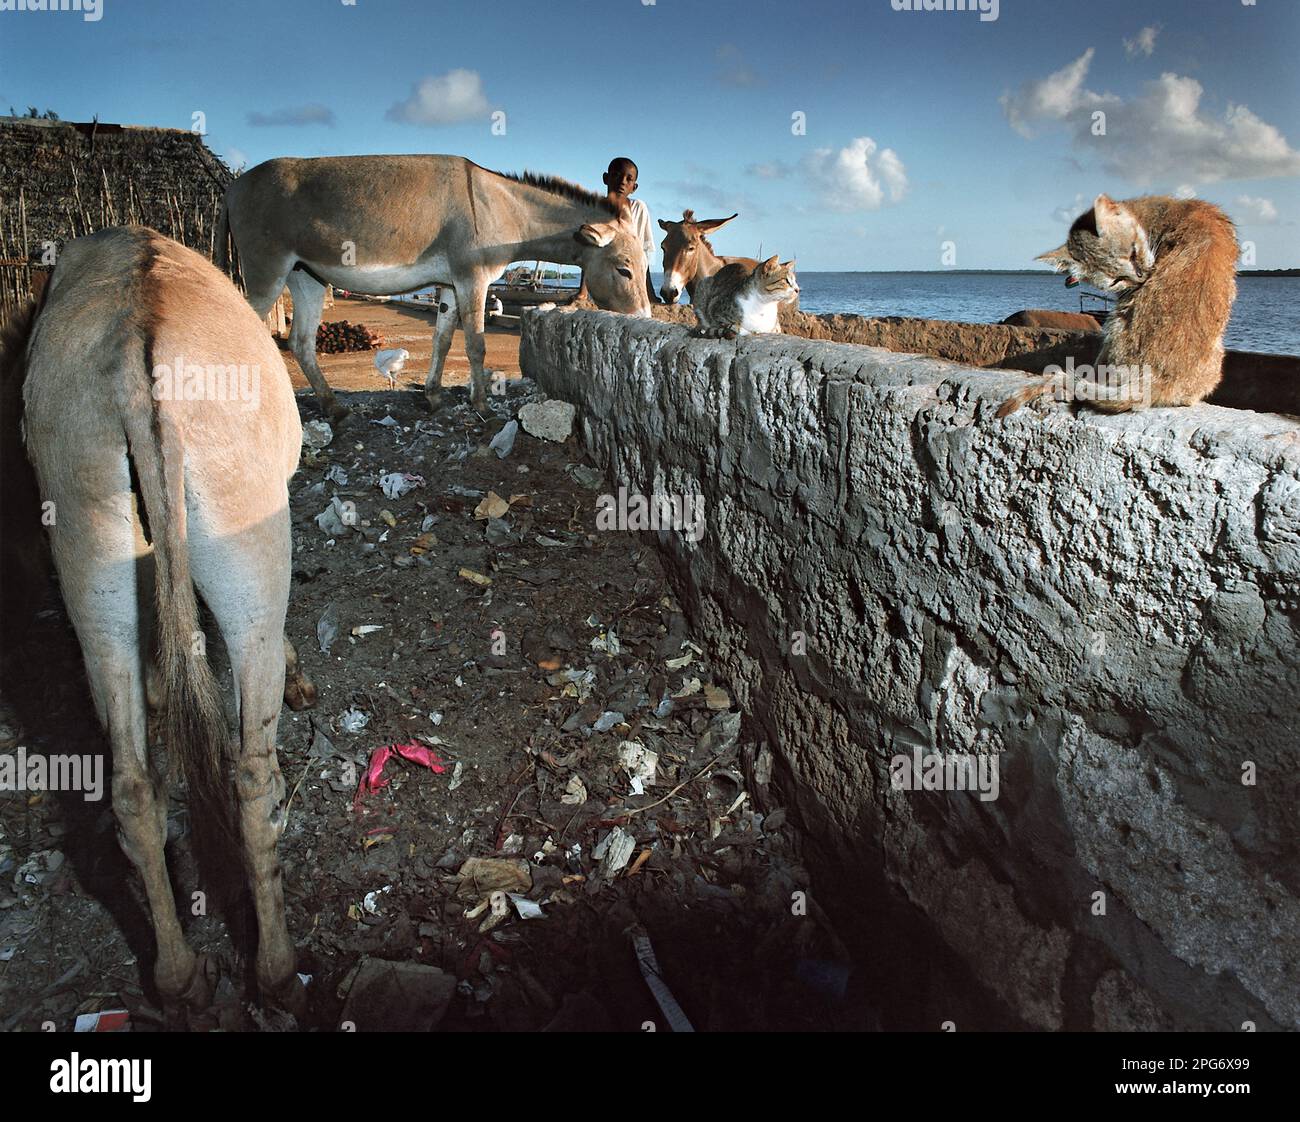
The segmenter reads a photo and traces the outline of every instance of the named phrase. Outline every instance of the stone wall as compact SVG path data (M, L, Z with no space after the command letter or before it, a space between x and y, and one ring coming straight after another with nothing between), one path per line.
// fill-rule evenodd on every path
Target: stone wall
M704 496L708 530L698 543L668 529L657 534L684 604L728 671L738 699L776 751L786 786L818 861L814 887L826 909L857 932L856 945L880 983L934 988L917 1007L966 1027L1222 1029L1300 1027L1300 781L1300 422L1211 406L1104 417L1054 405L996 420L995 408L1024 378L875 348L772 335L729 342L695 339L681 326L582 311L525 315L520 361L549 394L577 404L587 449L617 488ZM895 789L890 760L919 750L997 757L999 795ZM979 999L960 1003L944 958L966 973Z

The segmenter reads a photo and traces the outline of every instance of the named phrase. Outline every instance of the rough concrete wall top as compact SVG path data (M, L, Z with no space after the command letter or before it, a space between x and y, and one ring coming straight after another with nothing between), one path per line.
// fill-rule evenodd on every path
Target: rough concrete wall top
M970 963L982 981L1030 1025L1086 1027L1104 1022L1228 1027L1233 1017L1300 1026L1300 849L1296 810L1300 797L1300 424L1282 417L1205 406L1109 416L1053 406L997 420L994 410L1024 379L873 348L770 335L727 342L691 338L682 327L597 312L526 315L520 359L549 393L578 404L589 449L617 486L704 496L707 530L698 544L667 530L659 534L689 604L707 619L742 697L779 741L810 827L846 864L874 851L890 878L954 945L1017 948ZM999 754L1003 786L998 800L926 798L889 788L889 758L917 747ZM1110 896L1108 919L1089 914L1095 891ZM1034 985L1016 980L1016 963L1034 962ZM806 635L807 657L791 657L790 635Z

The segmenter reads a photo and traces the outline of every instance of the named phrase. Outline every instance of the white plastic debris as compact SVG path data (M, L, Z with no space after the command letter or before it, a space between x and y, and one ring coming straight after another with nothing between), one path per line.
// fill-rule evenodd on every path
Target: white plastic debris
M368 914L373 915L379 915L378 904L380 895L392 892L392 884L384 886L382 889L375 890L367 893L363 900L362 906L362 910Z
M349 708L340 717L340 725L346 732L354 734L363 730L368 724L370 719L368 715L355 708Z
M448 791L454 791L464 782L464 766L463 761L458 760L454 766L452 777L448 785Z
M425 484L424 477L416 474L394 472L382 476L379 480L379 485L385 496L390 499L396 499Z
M645 786L655 785L658 755L636 741L622 741L618 748L617 763L628 771L633 794L643 794Z
M588 796L587 789L581 777L575 774L570 779L560 800L562 804L576 806L584 804Z
M643 929L635 927L628 930L642 975L673 1032L694 1032L693 1027L662 977L662 973L649 938Z
M515 439L519 429L519 422L512 419L497 433L489 443L489 448L496 452L498 458L504 459L511 453Z
M541 918L545 918L545 914L539 904L518 893L507 893L509 898L520 918L526 920Z
M335 496L331 500L330 505L317 515L315 520L320 530L329 537L336 538L345 534L350 526L355 524L355 516L352 507Z
M337 637L339 624L335 606L330 604L320 618L317 625L317 635L319 647L322 653L329 654L331 646Z
M330 425L322 420L312 420L302 425L302 439L303 445L311 449L318 450L327 446L332 442L334 434Z
M64 864L65 856L58 850L43 850L35 853L19 867L14 884L41 885L53 879Z
M596 849L604 849L599 869L600 876L604 879L611 879L626 866L631 857L636 845L634 836L619 827L615 827ZM593 858L598 854L593 851Z

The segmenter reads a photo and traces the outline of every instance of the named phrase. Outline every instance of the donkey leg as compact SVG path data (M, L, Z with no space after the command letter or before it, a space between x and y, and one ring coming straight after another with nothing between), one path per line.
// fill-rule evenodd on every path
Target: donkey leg
M113 455L114 460L77 465L81 475L109 485L102 496L54 495L59 517L51 538L67 611L77 631L95 708L110 737L113 753L112 795L120 845L143 882L156 942L154 982L165 1006L180 1002L197 1009L207 1006L212 991L182 933L165 861L167 800L148 770L144 671L148 658L140 615L149 610L148 601L138 596L136 565L149 563L141 555L145 548L134 514L125 456Z
M441 383L446 359L458 321L458 306L454 289L450 286L441 288L439 310L434 330L431 364L425 387L426 398L431 409L436 410L441 406Z
M284 829L285 785L277 759L276 735L286 676L285 612L289 589L289 529L287 509L283 508L248 529L224 534L214 527L200 541L191 536L191 558L195 583L212 611L227 646L236 689L240 736L235 771L243 850L257 917L256 977L263 992L296 1010L302 995L295 974L295 951L288 932L277 843Z
M489 278L484 273L457 283L455 287L460 310L460 320L465 339L466 354L470 364L471 384L471 406L482 411L486 406L486 389L487 381L484 369L484 361L486 352L485 329L485 303Z
M261 318L266 316L282 293L286 285L288 275L294 263L292 258L272 262L241 258L241 268L244 278L246 299Z
M316 338L324 306L325 286L302 269L292 269L286 281L293 299L293 316L289 342L290 347L311 385L321 407L333 422L341 421L347 414L347 409L339 405L318 364L316 353Z

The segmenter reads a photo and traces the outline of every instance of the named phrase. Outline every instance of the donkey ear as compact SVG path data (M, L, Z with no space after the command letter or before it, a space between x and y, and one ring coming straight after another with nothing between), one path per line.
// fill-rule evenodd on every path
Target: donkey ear
M685 222L695 222L694 210L690 209L686 209L683 211L682 220Z
M725 218L705 220L701 220L696 224L702 232L711 232L723 226L739 216L737 212L730 216Z
M577 242L597 247L607 246L613 240L614 234L608 225L583 224L574 234L574 238Z
M670 231L670 224L662 219L658 219L658 225L665 231Z

